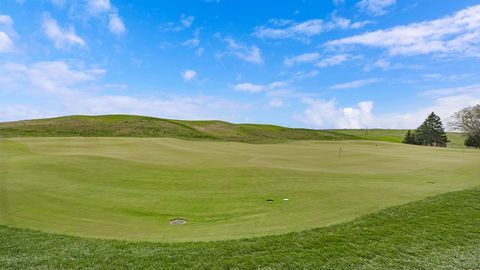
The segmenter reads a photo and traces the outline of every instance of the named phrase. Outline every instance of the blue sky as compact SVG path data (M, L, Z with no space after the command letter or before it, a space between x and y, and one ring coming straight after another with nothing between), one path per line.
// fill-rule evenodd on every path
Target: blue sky
M294 127L325 128L414 128L433 110L445 119L463 107L480 103L480 1L467 0L449 1L427 0L325 0L277 1L215 0L136 1L105 0L0 0L0 121L77 114L136 114L179 119L217 119L235 122L268 123Z

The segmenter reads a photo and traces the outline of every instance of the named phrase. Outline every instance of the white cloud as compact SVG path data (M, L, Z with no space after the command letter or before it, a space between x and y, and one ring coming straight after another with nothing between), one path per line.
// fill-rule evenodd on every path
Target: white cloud
M289 83L284 81L277 81L269 84L264 85L262 84L254 84L249 82L243 83L238 84L234 86L234 89L238 91L248 92L255 93L260 92L267 91L271 93L272 91L280 89L284 89L289 86Z
M0 113L0 120L5 121L48 116L78 114L132 114L195 120L196 119L220 119L228 121L232 121L243 114L242 111L248 111L251 105L238 103L220 98L207 96L174 96L170 97L113 95L102 95L102 86L99 82L106 70L93 68L87 69L74 67L65 62L57 61L55 62L41 62L29 64L7 63L0 64L0 81L0 91L15 91L16 95L41 98L42 102L34 105L22 104L16 101L1 100Z
M183 27L188 28L190 28L192 25L195 18L196 17L192 16L181 15L180 22L183 26Z
M255 93L263 91L267 88L266 87L265 85L261 85L250 83L242 83L234 86L234 89L238 91Z
M386 49L391 56L400 55L436 54L441 56L454 55L480 57L480 5L476 5L462 10L451 16L448 16L437 20L427 21L400 26L384 30L380 30L346 38L331 41L326 43L327 46L333 47L349 45L360 45Z
M95 80L107 72L103 69L99 69L95 68L78 70L71 67L65 62L61 61L55 61L51 62L39 62L29 65L10 63L3 63L0 67L1 73L6 75L0 79L0 85L7 85L11 88L18 89L23 86L27 89L35 89L44 93L54 94L60 96L68 96L72 94L71 86L79 86Z
M109 30L114 34L119 35L123 34L126 30L126 28L122 20L117 13L114 13L109 15Z
M70 27L66 29L62 29L55 20L49 17L50 16L45 16L43 20L42 26L45 33L50 40L53 41L56 48L63 48L74 45L85 46L85 41L80 37L76 33L74 28Z
M181 73L182 78L186 81L190 81L196 78L197 74L198 73L194 70L186 70L182 72Z
M391 6L395 5L396 1L397 0L362 0L357 3L358 7L363 10L366 11L371 14L377 16L386 14Z
M12 26L13 24L13 20L9 15L1 14L0 15L0 25Z
M319 34L325 31L326 26L325 26L323 21L319 19L314 19L299 23L291 23L288 27L284 28L271 28L263 26L257 27L254 33L255 36L261 38L281 39L292 38L303 39L311 37Z
M292 57L288 57L284 59L283 63L287 66L292 66L296 64L306 63L310 63L315 61L319 59L320 58L320 54L316 52L312 53L307 53Z
M193 24L195 17L193 16L188 16L184 14L182 14L178 22L171 22L167 23L162 27L164 31L170 31L177 32L182 31L191 27Z
M200 39L200 29L196 29L193 34L193 38L192 38L181 43L182 46L185 46L190 48L194 48L196 49L195 52L197 56L199 56L203 55L204 49L203 47L200 47L201 40Z
M2 14L0 14L0 53L11 52L14 48L14 44L11 37L11 34L15 34L12 27L13 23L13 19L8 15Z
M273 20L268 21L275 27L261 26L256 27L253 35L259 38L272 39L297 39L305 42L309 42L310 38L325 32L338 28L342 29L353 28L359 28L369 23L368 21L354 23L350 20L342 17L333 16L331 21L326 22L320 19L313 19L298 23L288 20ZM283 22L280 25L277 21Z
M380 81L378 78L372 78L368 79L365 79L357 80L345 83L337 84L330 87L330 89L337 90L347 89L351 89L360 88L367 85Z
M8 35L4 32L0 31L0 53L8 52L13 50L14 46L12 41Z
M227 38L223 39L219 38L227 44L226 49L226 54L233 55L242 60L248 62L255 64L262 65L264 62L261 51L257 46L253 45L249 46L245 44L236 41L232 38Z
M354 107L338 107L334 99L327 101L323 100L305 99L304 102L309 107L304 111L303 115L299 117L299 120L311 127L322 128L363 128L373 124L373 116L372 112L373 108L373 101L366 101L360 102Z
M92 14L104 13L109 12L112 10L112 6L109 0L88 0L87 3L88 11Z
M347 54L338 54L340 55L336 55L323 59L319 62L317 64L318 67L323 67L321 68L327 67L339 65L351 59L351 56Z
M307 107L303 114L297 117L297 119L308 126L318 128L388 128L413 129L420 125L430 112L434 112L440 116L445 124L454 113L467 106L473 106L480 103L480 84L472 84L463 86L425 91L420 95L427 98L430 105L408 112L398 112L375 115L373 112L374 103L370 101L359 102L356 106L350 107L339 107L334 99L328 101L322 100L309 99L303 100Z

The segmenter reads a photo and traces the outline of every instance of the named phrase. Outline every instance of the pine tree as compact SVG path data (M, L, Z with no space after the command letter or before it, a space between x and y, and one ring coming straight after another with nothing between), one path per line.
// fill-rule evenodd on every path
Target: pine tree
M408 130L402 142L402 143L409 144L416 144L416 138L415 134L410 131L411 130Z
M448 138L444 130L442 121L439 116L432 112L426 119L417 129L415 132L416 136L416 143L422 145L434 146L441 147L446 147L447 142L449 142Z

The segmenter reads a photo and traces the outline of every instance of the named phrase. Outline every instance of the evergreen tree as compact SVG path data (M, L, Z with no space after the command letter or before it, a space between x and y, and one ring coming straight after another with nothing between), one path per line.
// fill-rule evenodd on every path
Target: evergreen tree
M469 134L465 141L465 146L470 147L480 148L480 135L473 136Z
M415 134L410 131L411 130L408 130L402 142L402 143L409 144L416 144L416 138Z
M420 126L419 126L415 132L416 136L416 143L420 145L424 145L442 147L446 147L447 142L449 142L448 138L444 130L442 121L439 116L432 112Z

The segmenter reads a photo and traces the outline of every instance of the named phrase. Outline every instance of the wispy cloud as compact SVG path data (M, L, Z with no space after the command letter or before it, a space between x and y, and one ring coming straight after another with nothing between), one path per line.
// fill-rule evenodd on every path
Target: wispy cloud
M369 79L356 80L354 81L348 82L334 85L329 88L333 90L353 89L360 88L367 85L375 83L380 81L380 79L376 78L371 78Z
M284 81L277 81L269 84L256 84L248 82L244 83L237 84L233 87L237 91L255 93L267 91L274 91L279 89L283 89L289 86L289 83Z
M396 4L396 0L362 0L357 3L357 5L360 9L365 11L375 16L383 15L387 13L389 8L394 5Z
M82 38L77 35L73 26L69 26L68 28L61 28L58 24L56 20L52 19L49 15L45 15L43 19L42 25L44 32L49 39L54 42L55 47L61 49L66 47L75 45L78 46L85 46L85 42Z
M309 42L311 38L325 32L338 28L342 29L353 28L360 28L369 23L370 22L352 22L351 20L341 17L333 16L331 21L326 21L319 19L313 19L300 22L296 22L289 20L270 20L270 26L259 26L255 28L253 35L259 38L268 39L294 39Z
M14 48L14 44L8 32L12 33L13 32L12 27L13 23L13 19L8 15L2 14L0 14L0 53L11 52Z
M440 56L453 55L480 57L480 5L476 5L462 10L453 15L440 19L400 26L384 30L380 30L346 38L331 41L325 44L331 47L335 47L349 45L359 45L386 49L390 56L401 55L435 54Z
M166 24L162 27L162 30L166 31L170 31L177 32L182 31L191 27L192 26L195 19L195 18L196 17L183 14L180 17L178 22L170 22Z
M306 63L310 63L316 61L320 58L320 54L316 52L312 52L314 53L307 53L296 56L288 57L284 59L283 63L287 66L292 66L296 64Z
M340 55L335 55L321 60L321 61L317 63L317 66L322 68L340 65L341 64L353 58L352 57L352 56L348 54L338 54Z
M218 35L216 36L226 43L226 49L225 53L218 55L221 56L224 54L228 54L233 55L242 60L248 62L255 64L260 65L264 64L264 62L261 51L256 45L247 45L243 43L238 42L232 38L228 37L229 38L222 38Z

